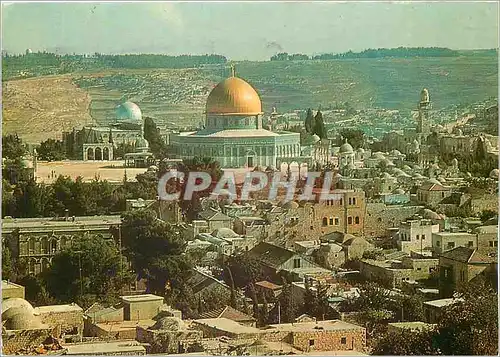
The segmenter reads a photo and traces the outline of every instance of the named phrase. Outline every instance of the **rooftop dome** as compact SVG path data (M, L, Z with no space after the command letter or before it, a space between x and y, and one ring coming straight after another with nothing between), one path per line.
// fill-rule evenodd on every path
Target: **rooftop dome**
M490 172L489 176L490 178L498 180L499 176L499 169L494 169Z
M345 153L352 153L354 152L353 147L347 142L347 138L344 143L344 144L341 145L340 148L339 152L342 154Z
M385 157L382 152L375 152L372 156L373 158L381 160L385 159Z
M145 149L149 148L149 144L147 140L141 137L142 138L138 138L135 142L135 148L138 149Z
M228 228L218 228L212 232L212 236L219 238L233 238L238 237L238 233L237 235L232 229Z
M285 209L295 209L299 208L299 204L297 202L293 201L288 201L281 204L281 207Z
M357 152L359 153L363 153L366 151L364 149L360 147L360 148L357 149Z
M233 76L226 79L218 84L211 92L208 97L206 105L206 113L208 114L248 116L262 114L262 105L258 94L254 88L248 83L242 79Z
M405 194L405 191L403 189L399 188L396 189L392 192L395 194Z
M316 134L314 134L313 136L312 134L311 141L314 143L316 143L320 141L322 139Z
M25 299L19 298L9 298L2 301L2 318L4 318L4 313L11 308L21 308L31 312L35 311L34 310L33 306L27 301Z
M429 209L424 209L422 212L422 214L423 218L435 220L441 220L443 217L437 213Z
M142 114L141 110L138 105L132 102L128 101L117 106L115 110L117 120L122 121L128 121L135 122L142 121Z
M20 330L35 329L44 327L40 320L39 316L34 315L34 311L24 307L11 307L2 314L2 318L3 326L8 330Z

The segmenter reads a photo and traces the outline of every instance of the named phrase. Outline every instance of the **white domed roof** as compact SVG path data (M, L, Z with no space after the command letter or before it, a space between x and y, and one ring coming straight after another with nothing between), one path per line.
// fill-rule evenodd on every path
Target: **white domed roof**
M376 152L371 156L376 159L381 160L385 159L385 157L383 153L381 152Z
M313 143L316 143L320 141L321 139L317 134L313 134L315 135L312 135L311 139Z
M134 122L142 122L142 114L141 110L138 105L132 102L128 101L121 104L116 107L115 112L117 120L121 121Z
M346 153L353 153L354 151L352 146L345 140L344 144L342 144L339 151L341 154Z
M395 194L405 194L405 191L403 189L399 188L396 189L392 192Z
M360 153L365 153L365 150L361 147L357 149L357 152Z
M145 139L141 137L142 138L138 138L135 142L135 148L138 149L145 149L149 148L149 142Z
M490 178L498 180L499 178L499 169L494 169L490 172L489 176Z

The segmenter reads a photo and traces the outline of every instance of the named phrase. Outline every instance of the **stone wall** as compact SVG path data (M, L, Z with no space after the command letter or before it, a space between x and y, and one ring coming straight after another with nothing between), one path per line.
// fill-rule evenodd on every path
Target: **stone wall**
M51 329L33 329L29 330L13 330L2 333L2 355L8 355L19 354L21 350L29 349L38 347L41 344L51 335Z
M39 316L42 322L52 328L57 336L63 333L68 334L82 334L84 326L83 315L83 311L81 310L79 311L61 311L41 312Z
M423 208L423 206L388 206L383 203L377 203L367 203L366 207L366 211L364 232L366 237L384 237L388 235L388 228L398 228L401 223L415 214Z
M189 352L197 346L200 345L203 335L202 331L191 330L181 331L153 330L145 329L141 327L137 327L136 336L137 341L150 344L147 350L147 354L173 354Z

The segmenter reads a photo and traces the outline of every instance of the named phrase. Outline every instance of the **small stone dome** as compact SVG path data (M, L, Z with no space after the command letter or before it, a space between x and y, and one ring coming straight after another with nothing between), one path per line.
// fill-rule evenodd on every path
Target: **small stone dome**
M316 143L322 140L321 139L317 134L313 134L315 135L312 135L311 139L312 143Z
M358 153L365 153L365 150L361 147L356 150Z
M452 163L451 161L452 166L456 167L457 165L458 167L458 160L456 158L452 159Z
M342 154L353 153L354 151L352 146L345 140L344 145L343 143L340 147L339 153Z
M135 148L138 149L145 148L149 148L149 142L145 139L141 137L142 138L138 138L135 142Z
M228 228L218 228L212 232L212 236L219 238L235 238L239 236L239 235L235 233L232 229Z
M295 209L299 208L299 204L297 202L293 201L288 201L283 203L282 202L281 207L284 209Z
M405 194L405 191L403 189L399 188L396 189L392 192L395 194Z
M422 217L427 219L436 220L441 220L443 217L437 213L429 209L424 209L422 212Z
M9 298L2 301L2 319L5 318L4 315L6 311L12 308L20 308L28 311L32 313L34 313L34 309L32 305L26 300L21 298Z
M21 307L12 307L5 312L2 316L3 326L8 330L22 330L43 328L44 326L41 322L39 316L35 316L33 312Z
M384 160L385 158L384 154L381 152L377 152L373 154L372 153L372 158L379 160Z
M489 177L496 180L500 179L499 178L499 169L494 169L490 172Z
M186 328L185 323L181 320L179 318L173 317L160 317L153 326L148 329L155 330L161 330L176 331L185 330Z
M402 155L400 151L396 149L395 149L391 151L391 155L394 156L400 156Z

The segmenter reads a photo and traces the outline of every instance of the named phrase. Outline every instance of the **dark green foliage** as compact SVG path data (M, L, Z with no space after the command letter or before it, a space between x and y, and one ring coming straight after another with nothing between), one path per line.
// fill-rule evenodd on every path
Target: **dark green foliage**
M10 248L4 245L2 247L2 268L1 275L3 280L8 280L12 279L14 272L14 268L12 260L12 254Z
M313 132L315 120L314 117L312 110L309 108L307 111L305 122L305 129L307 133L312 134Z
M17 134L10 134L2 136L2 157L9 159L18 159L22 157L26 153L26 149L23 144L21 139L19 138Z
M125 143L121 142L123 143L119 143L115 149L114 148L113 154L116 160L117 159L124 158L125 154L127 153L131 153L135 151L135 147L133 144Z
M256 259L246 252L242 253L238 253L227 258L224 263L223 279L230 287L233 282L236 288L244 288L258 281L261 275L261 267Z
M326 139L327 137L327 132L324 124L323 117L321 111L318 110L317 114L314 118L314 123L313 130L314 134L318 135L321 139Z
M498 213L492 210L483 210L480 215L480 218L483 223L491 218L495 217L499 214Z
M283 282L283 287L282 292L279 297L280 311L280 318L282 323L291 323L295 321L295 319L299 314L299 310L300 308L295 300L294 300L292 292L292 285L285 280Z
M262 305L259 311L259 317L258 322L259 320L259 326L265 326L268 324L269 320L269 308L267 300L265 294L262 294Z
M38 149L38 157L40 160L51 161L59 161L67 158L64 145L62 141L58 140L50 139L45 140L47 141L42 141Z
M427 330L420 332L400 329L395 331L382 334L378 339L375 347L372 352L372 355L420 355L422 356L427 355L435 355L440 354L435 341L435 333L431 330Z
M347 138L348 143L352 145L355 149L357 148L364 147L365 143L365 135L363 131L359 129L344 129L340 131L340 136L337 140L337 145L342 145Z
M59 301L67 303L77 301L81 303L86 307L95 300L108 301L116 299L122 287L130 282L132 278L131 274L127 271L128 264L120 254L114 241L106 241L102 237L93 235L82 235L72 241L71 247L65 248L53 257L51 266L47 273L42 275L46 282L48 293Z
M157 219L154 211L144 210L128 212L123 215L122 240L126 255L130 260L134 269L141 278L146 278L149 291L163 296L167 293L172 294L177 290L181 290L191 271L191 263L183 254L186 243L178 227Z
M146 117L144 121L144 137L149 143L151 152L153 153L155 157L161 159L165 157L166 151L166 144L162 137L160 136L160 132L152 118Z
M436 47L400 47L396 48L389 48L369 49L359 52L354 52L350 51L339 54L323 54L311 57L315 60L342 59L367 58L380 58L389 57L398 58L421 57L459 57L460 52L446 48Z

